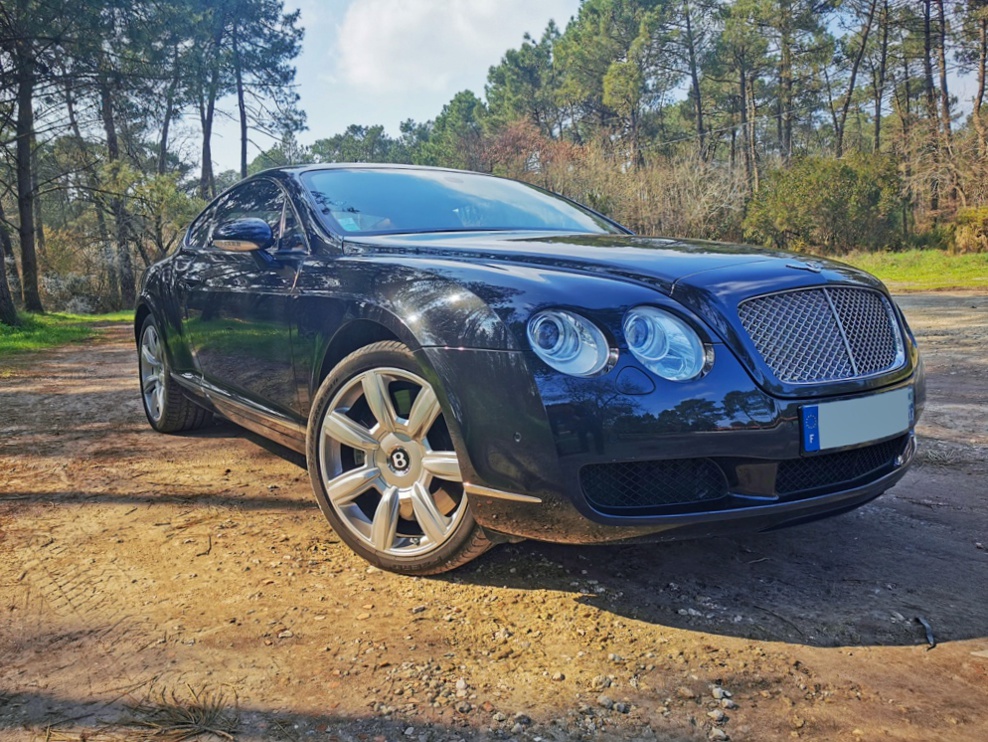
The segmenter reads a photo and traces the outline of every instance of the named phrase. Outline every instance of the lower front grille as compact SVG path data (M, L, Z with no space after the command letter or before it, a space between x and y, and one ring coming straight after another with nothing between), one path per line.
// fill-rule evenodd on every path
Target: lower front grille
M780 461L776 478L776 494L785 496L841 486L853 486L857 481L865 478L876 479L894 468L896 458L902 454L907 443L908 435L891 440L852 450L797 459Z
M579 474L584 495L592 506L602 512L626 515L639 514L656 508L709 502L725 496L728 488L726 479L720 468L711 459L681 459L675 460L596 464L583 467Z

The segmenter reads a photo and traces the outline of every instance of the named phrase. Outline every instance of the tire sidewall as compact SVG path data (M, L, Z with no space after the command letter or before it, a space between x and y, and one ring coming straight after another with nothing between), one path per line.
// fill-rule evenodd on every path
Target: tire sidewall
M141 326L138 344L138 377L141 394L142 405L147 419L152 428L158 432L167 432L163 423L166 419L169 402L169 391L167 382L169 369L164 340L160 329L151 314L145 318ZM160 352L160 360L163 365L166 382L162 391L161 416L158 421L155 421L148 406L143 386L143 376L141 372L141 358L145 336L149 328L153 328L157 334Z

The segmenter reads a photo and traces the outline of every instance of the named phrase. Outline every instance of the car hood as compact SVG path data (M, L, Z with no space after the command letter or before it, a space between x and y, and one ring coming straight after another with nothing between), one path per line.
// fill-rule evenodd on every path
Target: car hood
M366 255L380 253L411 258L420 257L435 261L465 262L511 271L514 266L517 270L591 275L648 286L676 299L707 318L715 306L730 317L742 299L763 293L828 283L841 283L879 288L881 284L869 274L834 261L743 245L694 240L680 240L620 235L600 235L518 232L459 232L361 237L359 242L346 243L349 250Z

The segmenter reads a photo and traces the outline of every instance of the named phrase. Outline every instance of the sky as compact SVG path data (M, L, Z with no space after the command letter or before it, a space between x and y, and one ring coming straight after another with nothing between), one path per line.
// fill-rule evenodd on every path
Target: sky
M482 98L488 69L499 62L507 49L519 47L526 32L538 38L552 19L563 29L579 8L580 0L285 0L286 11L301 9L300 24L306 29L301 55L296 61L300 107L306 111L308 129L297 137L304 144L342 132L349 124L382 125L390 135L398 135L400 122L410 118L422 122L435 118L458 91L469 89ZM239 168L239 128L233 119L223 119L214 131L213 150L216 172ZM250 160L273 142L254 131L247 155ZM235 111L232 101L224 101L225 109Z

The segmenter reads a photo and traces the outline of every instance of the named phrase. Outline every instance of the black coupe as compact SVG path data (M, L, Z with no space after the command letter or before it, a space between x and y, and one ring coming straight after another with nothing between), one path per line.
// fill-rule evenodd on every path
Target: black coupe
M137 307L136 334L144 408L152 428L164 433L202 426L214 412L306 455L315 497L338 536L368 561L395 572L430 574L460 566L499 541L529 538L568 543L667 539L776 528L850 510L874 498L901 479L915 452L914 426L924 401L923 370L914 339L901 313L878 280L843 264L744 246L636 236L598 213L525 183L454 170L375 165L285 167L255 175L217 197L193 223L179 248L144 273Z

